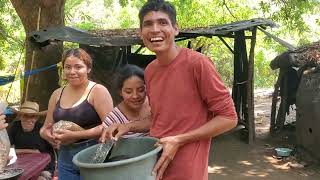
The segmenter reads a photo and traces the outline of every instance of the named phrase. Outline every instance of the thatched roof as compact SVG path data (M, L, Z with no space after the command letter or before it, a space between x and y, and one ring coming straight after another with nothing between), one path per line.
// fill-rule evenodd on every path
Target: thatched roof
M29 39L36 44L42 46L47 44L51 41L64 41L73 42L81 44L103 46L128 46L136 44L142 44L139 34L138 29L120 29L98 30L87 32L69 27L54 27L46 29L29 33ZM275 23L267 19L253 19L247 20L234 22L227 24L210 26L208 27L196 28L182 29L176 39L183 38L193 38L201 36L208 36L206 37L216 36L233 37L234 33L241 30L249 30L254 27L266 28L267 26L274 27Z
M299 66L310 65L308 66L320 67L320 41L307 45L302 47L301 47L291 53L295 53L295 63Z
M271 61L270 65L272 69L295 67L301 68L302 67L306 69L314 67L320 68L320 41L305 45L294 50L290 50L283 53L279 55L274 59Z

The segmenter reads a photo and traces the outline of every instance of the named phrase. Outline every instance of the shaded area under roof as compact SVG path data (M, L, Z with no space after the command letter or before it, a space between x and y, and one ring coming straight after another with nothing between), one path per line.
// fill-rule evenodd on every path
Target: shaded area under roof
M64 41L71 42L88 45L101 46L129 46L138 44L142 45L142 41L139 36L139 29L112 29L108 30L92 31L88 32L73 28L64 26L58 27L53 27L45 29L38 31L34 31L29 34L30 41L39 46L44 46L50 43L50 41ZM179 35L175 38L195 38L201 36L205 36L209 37L214 36L228 37L232 37L235 32L242 30L248 30L252 28L258 26L264 29L267 26L273 27L277 25L270 20L266 19L259 18L257 19L246 20L220 25L218 25L201 28L184 29L180 30Z

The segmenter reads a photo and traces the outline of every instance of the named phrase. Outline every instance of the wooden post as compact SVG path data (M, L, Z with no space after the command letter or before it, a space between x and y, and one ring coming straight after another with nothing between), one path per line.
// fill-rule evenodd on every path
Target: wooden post
M275 130L276 118L277 110L277 106L279 93L279 89L282 76L282 71L280 70L277 81L274 86L274 91L272 97L271 115L270 120L270 133L272 134Z
M254 109L254 52L256 41L256 35L257 27L253 27L252 31L251 44L249 57L248 74L247 93L248 114L248 129L249 133L248 142L250 144L252 144L255 138L255 128Z
M280 88L283 93L282 93L281 97L281 101L277 116L275 127L278 131L282 129L284 125L286 118L287 103L288 95L288 73L286 70L286 72L281 78L283 82L282 84L283 84Z

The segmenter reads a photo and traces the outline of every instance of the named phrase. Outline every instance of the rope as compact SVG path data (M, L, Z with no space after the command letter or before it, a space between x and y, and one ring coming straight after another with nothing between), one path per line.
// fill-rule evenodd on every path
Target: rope
M24 52L25 45L23 45L21 51L19 59L17 66L15 70L14 77L16 77L16 75L18 71L17 71L22 58L23 50ZM9 90L6 97L6 102L8 102L8 98L13 85L13 81L14 82L13 80L10 86Z
M37 31L39 31L40 24L41 14L41 6L39 6L38 14L37 25ZM25 102L28 98L28 93L30 80L30 76L28 76L26 88L25 98ZM34 59L35 55L35 52L33 49L32 54L32 59L31 61L30 72L33 68Z

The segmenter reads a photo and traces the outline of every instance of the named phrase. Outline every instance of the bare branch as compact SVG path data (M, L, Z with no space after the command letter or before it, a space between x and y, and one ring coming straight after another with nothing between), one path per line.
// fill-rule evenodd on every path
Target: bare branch
M237 20L238 18L235 17L230 9L226 3L226 0L223 0L223 4L221 5L225 6L231 16Z

